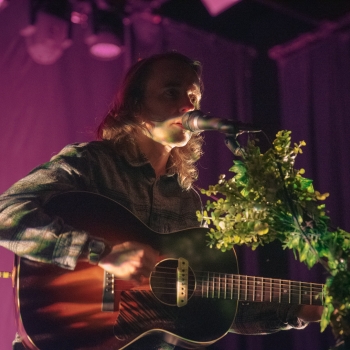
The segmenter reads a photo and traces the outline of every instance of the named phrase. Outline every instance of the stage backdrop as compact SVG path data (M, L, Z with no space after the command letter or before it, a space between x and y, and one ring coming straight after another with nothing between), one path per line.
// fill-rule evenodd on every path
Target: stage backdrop
M147 14L132 14L126 33L127 41L124 53L116 60L109 62L97 61L90 56L84 41L85 31L79 26L73 26L73 44L55 64L48 66L38 65L28 56L24 38L18 34L28 22L28 5L26 0L13 0L0 15L0 128L2 136L0 140L0 159L1 163L0 192L5 190L37 165L46 161L68 143L92 140L96 127L106 111L127 67L139 58L174 49L201 61L204 66L205 91L202 106L203 111L210 112L214 115L248 122L253 120L252 111L252 63L259 58L251 48L228 41L211 34L192 29L188 26ZM329 125L334 119L334 109L339 107L334 101L321 111L324 124L315 123L320 113L315 109L303 114L291 107L302 104L318 106L312 83L303 81L303 64L287 64L293 56L290 57L283 56L283 65L279 64L282 102L282 123L284 128L292 128L296 139L312 136L313 143L308 144L308 159L305 166L310 177L316 177L321 191L330 191L333 197L343 193L341 205L332 201L332 212L345 205L349 192L345 192L346 158L340 158L345 148L335 142L324 146L327 152L323 153L318 145L325 142L320 133L323 125L327 125L326 133L331 133ZM249 336L229 335L210 348L215 349L232 349L263 350L272 349L301 350L327 350L332 343L329 333L319 334L319 325L315 324L302 331L289 331L266 336ZM323 271L317 268L309 272L300 264L291 259L288 266L289 253L281 262L266 258L266 252L262 254L244 248L237 249L242 273L258 275L263 266L270 266L276 271L278 266L282 272L299 280L300 270L305 281L324 281ZM198 185L203 187L216 182L220 173L227 173L233 158L223 142L223 135L209 131L206 136L205 155L199 164L200 176ZM15 331L11 282L7 280L0 280L0 350L10 350ZM11 270L13 255L1 248L0 270ZM308 58L310 71L317 60L323 61L325 52L320 52L321 56ZM307 57L309 48L306 44L298 53L302 60ZM329 92L328 81L322 80L324 91ZM325 47L332 53L335 47L326 43ZM331 166L337 185L329 176ZM281 249L275 245L270 247L271 257L275 254L271 249ZM335 68L336 64L329 59L328 64ZM350 71L344 60L343 70ZM316 97L322 100L323 96L321 91ZM333 194L334 186L341 189ZM319 130L315 134L311 133L315 127ZM339 113L345 113L345 109L338 109ZM307 128L307 133L297 133ZM337 134L333 134L334 139L340 139ZM350 98L343 92L343 99ZM288 86L291 79L296 83ZM305 89L307 94L302 94L301 89ZM262 256L271 263L261 260ZM348 225L345 221L338 225ZM327 158L320 157L327 153Z
M329 216L332 220L332 226L350 230L350 216L348 212L350 205L350 186L349 182L350 166L350 152L348 131L350 127L350 32L349 27L350 17L348 14L337 23L326 23L313 33L306 34L291 42L271 49L269 53L270 57L276 61L278 71L281 113L280 125L282 129L292 130L293 141L305 140L307 145L304 149L304 154L297 160L297 166L306 170L305 176L314 180L314 187L322 193L329 192L330 196L326 201ZM296 280L304 280L311 277L322 282L325 273L323 267L317 266L310 271L303 266L293 269L294 259L290 254L290 278ZM322 338L298 337L294 339L296 348L303 349L324 349L324 344Z

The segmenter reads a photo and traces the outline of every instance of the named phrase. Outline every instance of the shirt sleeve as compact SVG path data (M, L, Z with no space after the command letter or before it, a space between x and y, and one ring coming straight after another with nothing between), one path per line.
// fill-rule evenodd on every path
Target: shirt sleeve
M86 232L77 230L65 224L62 219L56 216L49 217L44 210L45 203L53 196L64 192L78 190L85 190L88 181L89 163L83 153L73 146L68 146L48 162L36 168L28 175L16 183L8 190L0 196L0 245L10 250L19 256L41 262L54 264L67 269L74 269L78 258L88 237Z
M287 330L293 328L298 329L302 329L306 327L308 323L305 322L297 317L300 305L259 302L239 302L235 319L231 327L230 332L241 334L249 335L268 334L283 330Z

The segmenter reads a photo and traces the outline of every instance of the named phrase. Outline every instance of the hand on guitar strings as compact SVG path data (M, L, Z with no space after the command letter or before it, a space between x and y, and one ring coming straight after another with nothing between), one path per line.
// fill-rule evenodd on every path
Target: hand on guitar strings
M149 246L141 243L129 241L113 246L111 252L99 261L98 265L106 271L114 275L116 278L135 281L137 284L141 284L144 277L148 278L153 270L158 259L159 253Z
M321 318L323 311L323 306L313 305L301 305L297 314L298 318L299 318L306 322L317 322L321 320Z

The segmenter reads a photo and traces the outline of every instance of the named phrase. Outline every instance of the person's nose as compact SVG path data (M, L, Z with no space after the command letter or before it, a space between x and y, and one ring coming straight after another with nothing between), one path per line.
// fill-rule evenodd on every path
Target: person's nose
M180 105L180 109L181 113L186 113L195 110L195 107L192 99L187 93L183 98Z

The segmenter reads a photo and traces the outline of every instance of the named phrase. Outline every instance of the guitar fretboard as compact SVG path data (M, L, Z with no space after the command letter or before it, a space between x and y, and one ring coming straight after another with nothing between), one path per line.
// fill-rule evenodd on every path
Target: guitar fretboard
M277 279L230 274L212 273L203 273L197 277L197 285L195 293L205 298L213 298L234 299L242 301L272 302L296 304L317 305L323 305L324 297L322 284L301 282Z

